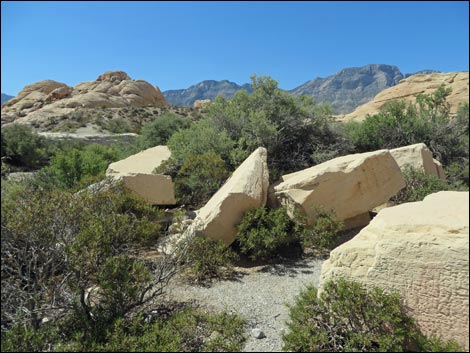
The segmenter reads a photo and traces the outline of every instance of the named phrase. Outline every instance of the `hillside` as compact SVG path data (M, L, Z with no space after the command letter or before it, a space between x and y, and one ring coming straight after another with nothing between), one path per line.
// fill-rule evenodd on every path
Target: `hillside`
M196 100L208 99L213 100L217 95L221 95L227 98L231 98L239 90L243 89L249 92L253 91L250 84L245 84L241 86L233 82L226 80L219 81L211 80L205 80L186 89L170 90L164 91L163 94L167 100L167 101L176 106L192 106Z
M308 95L313 97L316 102L323 103L329 103L333 108L337 114L347 113L353 111L356 107L369 101L378 93L384 89L395 85L404 77L399 68L395 66L376 64L372 64L361 67L348 68L325 78L316 78L305 83L289 92L295 95Z
M394 99L404 99L415 103L417 94L430 94L438 88L442 84L453 89L447 100L450 105L450 113L455 114L460 103L465 101L469 101L469 72L452 72L450 73L417 74L406 78L400 81L399 84L384 90L376 95L373 100L357 108L351 113L344 116L343 120L363 120L367 114L374 114L386 103Z
M94 81L84 82L72 87L62 83L50 80L46 80L34 83L23 88L16 97L8 101L1 109L1 117L2 125L13 122L31 125L38 128L49 125L55 120L63 120L70 114L88 109L119 108L156 107L160 108L170 106L158 88L142 80L132 80L125 72L118 71L114 72L107 72L101 75Z
M1 94L1 105L2 105L8 101L9 100L15 97L2 93Z

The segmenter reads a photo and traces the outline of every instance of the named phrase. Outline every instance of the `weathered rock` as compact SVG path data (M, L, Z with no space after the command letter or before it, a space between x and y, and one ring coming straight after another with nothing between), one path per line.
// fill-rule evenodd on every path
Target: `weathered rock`
M269 177L267 163L267 150L261 147L256 150L236 169L231 177L227 181L200 210L194 222L195 228L193 232L201 234L214 240L221 240L228 246L235 240L237 231L236 227L240 222L244 213L249 210L265 206L269 181Z
M194 103L194 108L202 109L202 108L206 107L211 104L211 100L209 99L206 99L202 100L196 100Z
M260 329L258 328L254 328L253 330L252 328L251 334L254 338L259 339L265 338L266 336L264 332Z
M445 180L444 171L441 164L437 160L433 159L432 153L427 147L424 143L420 143L412 145L406 146L390 150L391 155L393 156L402 171L404 170L407 165L417 169L421 170L427 174L432 175Z
M375 286L391 291L398 291L403 297L406 304L426 335L437 335L446 340L456 339L468 349L469 335L469 192L447 192L431 194L420 202L407 203L381 210L368 226L352 239L332 251L329 259L323 264L320 280L320 287L327 280L340 277L357 281L370 287Z
M110 164L105 174L117 180L122 180L126 188L139 195L152 204L165 205L172 205L176 204L174 193L174 186L170 176L158 174L153 174L154 169L160 165L164 161L171 157L171 153L167 146L157 146L140 152L123 160Z
M274 187L274 194L280 204L286 206L289 216L294 218L296 210L307 217L307 225L313 225L317 216L316 206L321 206L328 210L335 210L337 220L345 221L346 228L358 226L357 220L366 218L361 216L375 207L384 203L392 196L405 186L404 178L396 162L387 149L377 151L340 157L298 172L282 176L283 182Z
M402 80L396 85L382 91L375 96L373 100L358 107L352 112L340 118L346 120L355 120L359 121L364 120L367 114L376 114L384 104L392 100L399 99L403 99L409 102L415 102L418 94L432 94L442 84L453 90L446 100L450 106L450 113L455 114L460 103L465 102L469 102L469 73L467 72L434 73L428 74L419 74L413 75Z
M169 105L160 90L156 87L143 80L132 80L124 71L102 73L95 81L81 83L73 87L51 80L41 81L25 87L18 95L2 106L2 124L14 122L22 124L40 124L50 118L68 114L80 108L115 108L131 106L136 107L154 106L161 107Z

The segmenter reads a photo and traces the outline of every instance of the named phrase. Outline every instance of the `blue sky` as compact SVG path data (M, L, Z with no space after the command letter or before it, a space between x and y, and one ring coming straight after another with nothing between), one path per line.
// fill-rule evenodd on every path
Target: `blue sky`
M469 54L469 2L194 2L37 2L1 1L1 92L15 95L27 84L46 79L51 79L71 85L96 79L101 73L110 70L123 70L135 79L144 79L163 90L185 88L207 79L221 80L226 79L240 84L249 82L251 74L268 75L277 80L281 88L291 89L315 77L325 77L345 68L377 63L397 65L404 74L428 68L446 72L468 70Z

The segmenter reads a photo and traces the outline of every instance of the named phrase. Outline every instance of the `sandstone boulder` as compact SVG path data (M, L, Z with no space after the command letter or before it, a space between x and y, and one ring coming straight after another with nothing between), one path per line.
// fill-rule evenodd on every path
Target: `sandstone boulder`
M328 210L335 210L337 220L345 221L345 229L352 228L368 221L366 214L375 207L384 203L392 196L405 186L404 178L396 162L387 149L372 152L342 156L301 171L282 176L282 182L274 188L274 195L280 204L286 206L289 216L294 218L296 211L307 218L307 225L314 224L317 214L316 207L321 206Z
M412 145L406 146L390 150L391 155L393 156L402 171L408 165L414 168L421 170L427 174L432 175L445 180L444 171L441 164L437 160L433 159L432 153L431 152L424 143L419 143Z
M469 192L446 192L431 194L420 202L407 203L381 210L368 226L352 239L333 250L329 259L323 265L320 278L320 288L325 281L340 277L357 281L370 287L375 286L391 291L398 291L425 334L439 336L446 340L457 339L468 351L469 333Z
M237 231L236 227L240 222L244 213L249 210L265 206L269 181L269 176L267 164L267 150L261 147L256 150L236 169L231 177L227 181L200 210L194 222L195 229L191 230L197 234L201 234L214 240L222 240L228 246L235 240Z
M49 80L38 82L25 87L18 95L2 106L2 124L14 122L24 124L39 125L50 118L68 114L80 108L102 108L137 107L154 106L161 107L169 105L160 90L156 87L143 80L133 80L123 71L110 71L101 75L94 81L81 83L73 87L57 82Z
M193 108L201 109L205 107L206 107L211 104L211 100L209 99L205 99L203 100L196 100L193 105L195 107Z
M123 160L110 164L106 172L107 176L111 177L115 180L122 180L126 188L138 195L142 197L150 203L160 205L172 205L176 204L174 192L174 186L170 176L157 174L153 174L153 170L163 162L171 157L171 153L167 146L157 146L140 152Z

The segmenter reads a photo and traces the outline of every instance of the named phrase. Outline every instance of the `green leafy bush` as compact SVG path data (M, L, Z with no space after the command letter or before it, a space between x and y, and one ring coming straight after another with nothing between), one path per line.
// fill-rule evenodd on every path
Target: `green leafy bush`
M344 226L343 222L335 220L335 213L332 211L328 211L322 207L317 207L316 211L317 215L314 225L305 229L302 233L302 243L304 248L314 248L318 255L325 255L329 253L337 243L340 238L342 230Z
M159 284L164 283L171 272L160 272L160 264L140 259L121 257L131 249L156 240L161 234L161 226L155 220L161 217L161 211L150 209L124 191L112 190L94 195L90 194L75 195L60 191L51 192L14 187L2 196L2 328L22 319L35 328L44 316L55 318L73 311L90 335L99 334L101 326L159 293ZM99 302L94 304L89 298L96 294ZM97 293L88 291L93 287L100 288ZM5 195L11 200L3 200Z
M190 155L199 155L212 152L220 156L225 161L229 160L230 153L234 143L224 131L220 132L215 129L212 123L208 120L201 120L190 128L178 131L173 134L168 141L168 146L172 152L172 156L181 166Z
M330 281L325 283L323 292L318 296L317 290L312 286L298 296L295 303L290 309L290 320L288 324L289 332L283 336L284 344L284 350L298 352L348 352L352 351L365 352L392 352L415 351L428 351L432 349L450 349L458 347L455 342L443 343L438 340L428 340L420 332L414 321L407 313L398 293L385 293L382 289L376 288L369 291L359 284L341 279L336 282Z
M172 311L162 306L160 310L171 313L153 318L149 315L145 320L142 314L134 318L121 318L108 325L106 330L100 339L88 340L83 332L71 327L71 322L64 321L60 323L72 331L67 334L61 334L57 328L45 325L36 330L17 325L6 333L2 333L2 351L15 351L26 352L41 351L86 352L92 351L127 352L145 352L149 351L158 352L232 352L241 351L245 338L243 334L245 321L238 316L224 312L219 314L207 313L188 307L181 310Z
M106 170L110 163L118 160L118 152L114 147L110 147L98 145L90 145L81 149L77 148L59 150L52 158L49 166L43 171L50 178L54 178L59 186L66 189L79 189L84 187L103 178Z
M398 100L389 102L383 106L377 114L368 117L361 123L351 122L346 124L346 134L355 146L357 152L363 152L381 149L390 149L417 143L425 143L430 149L435 157L446 166L455 161L462 159L468 160L468 142L469 138L468 131L468 104L460 106L456 117L451 117L449 105L446 100L451 91L442 86L430 95L419 95L415 104Z
M449 185L444 181L433 175L426 174L424 171L408 166L403 171L406 184L405 188L401 189L391 200L394 204L399 204L408 202L421 201L428 195L440 191L449 190Z
M205 237L201 237L197 236L189 241L191 242L180 249L185 252L182 257L186 271L185 275L187 279L193 282L202 283L206 282L214 278L225 278L234 275L233 264L239 257L231 248L229 248L221 241L215 241Z
M272 179L276 179L282 174L311 166L313 161L311 156L315 150L323 149L335 154L328 146L333 146L339 136L331 127L333 110L328 105L316 105L309 96L295 97L277 88L277 82L268 77L260 77L252 76L253 93L248 93L243 90L237 92L233 98L228 100L219 95L209 107L209 116L214 127L221 132L226 132L231 139L236 142L236 149L231 157L232 164L237 165L253 151L259 147L267 148L269 157L268 162Z
M145 149L160 145L166 145L169 138L177 131L181 129L188 129L191 123L189 119L182 118L181 116L168 112L158 117L153 121L143 126L141 130L141 134L138 141L139 148Z
M300 246L302 228L292 221L287 214L284 208L273 209L259 208L245 212L243 218L238 227L237 241L241 252L253 260L261 259L266 260L277 256L287 249L291 249Z
M37 169L45 165L49 157L47 140L34 132L29 126L17 124L12 125L1 129L1 157L7 162L16 166L22 166L31 169Z
M222 185L229 176L225 162L217 155L213 152L209 152L201 155L189 155L177 173L175 180L175 192L178 203L189 205L196 208L202 207L209 199Z

